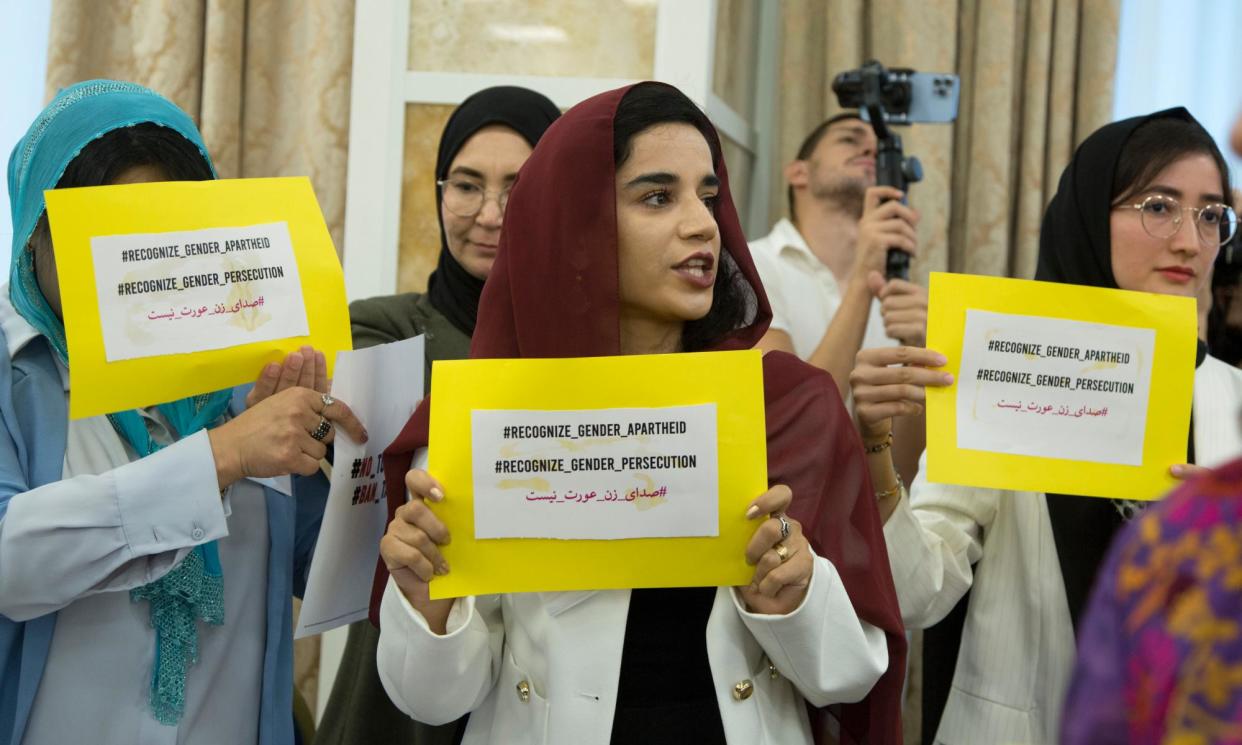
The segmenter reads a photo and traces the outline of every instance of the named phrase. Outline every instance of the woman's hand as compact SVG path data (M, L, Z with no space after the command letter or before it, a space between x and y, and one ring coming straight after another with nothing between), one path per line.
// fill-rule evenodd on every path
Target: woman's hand
M756 568L750 585L739 589L748 608L755 613L778 615L788 614L797 609L804 598L811 579L814 563L814 556L798 522L785 514L792 498L792 491L784 485L776 485L752 502L746 514L749 520L761 520L746 548L746 562Z
M366 442L367 434L365 428L345 403L308 388L296 387L286 389L264 399L235 418L209 432L220 488L225 488L236 481L248 477L269 477L290 474L311 475L318 470L320 461L326 453L326 445L332 441L335 427L342 427L356 442ZM321 422L327 423L326 431L319 439L313 436L321 428Z
M326 356L309 345L304 347L287 355L282 364L272 363L265 365L251 390L246 397L246 407L250 408L276 393L295 387L307 388L320 393L328 393L331 384L327 375Z
M424 617L435 633L443 635L452 600L430 600L427 586L434 576L448 574L449 566L438 548L449 544L451 537L443 522L427 507L426 502L442 502L445 495L440 484L424 470L414 469L407 473L405 480L411 499L397 509L394 517L380 543L380 552L386 567L397 586L409 601Z
M899 279L886 280L879 271L872 271L868 276L868 285L875 297L880 300L880 308L886 335L906 346L917 347L925 347L928 304L929 296L926 288L908 281Z
M887 438L891 430L893 416L917 415L923 411L926 386L947 386L952 384L953 376L949 373L928 368L943 366L947 361L944 356L934 351L916 347L903 346L860 350L856 357L855 367L849 376L860 432L865 443L877 443Z
M1192 464L1178 464L1170 467L1170 474L1177 479L1185 481L1194 478L1208 474L1211 469L1203 466Z

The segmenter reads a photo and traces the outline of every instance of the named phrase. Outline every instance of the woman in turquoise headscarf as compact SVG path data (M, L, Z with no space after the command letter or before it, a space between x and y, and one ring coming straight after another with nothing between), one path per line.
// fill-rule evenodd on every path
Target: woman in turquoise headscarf
M144 409L72 421L67 416L69 369L56 266L43 203L46 189L152 181L211 179L215 173L198 130L184 112L147 88L97 79L62 90L31 126L10 157L8 175L14 230L10 283L0 298L0 439L0 745L77 743L293 743L292 702L291 597L301 590L326 496L323 484L284 475L313 475L325 451L321 416L361 440L366 434L346 405L323 394L323 357L308 348L266 368L250 393L222 391Z

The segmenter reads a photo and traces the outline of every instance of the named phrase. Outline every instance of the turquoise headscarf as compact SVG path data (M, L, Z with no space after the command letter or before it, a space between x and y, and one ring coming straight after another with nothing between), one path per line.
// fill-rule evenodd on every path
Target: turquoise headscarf
M112 131L147 122L174 130L196 146L214 175L215 171L198 129L187 115L168 100L147 88L123 81L91 80L63 89L41 113L12 152L7 170L13 229L10 299L17 312L46 338L63 364L69 365L64 326L44 298L36 278L33 252L28 243L45 209L44 191L54 189L71 162L88 144ZM156 630L156 652L151 684L151 703L156 720L174 726L183 714L186 670L198 658L198 621L216 625L223 624L223 582L217 544L212 542L196 547L179 565L159 580L131 591L132 601L149 601L152 627ZM217 422L224 415L232 395L227 390L160 405L159 409L174 430L174 437L185 437ZM141 457L155 452L161 446L152 440L140 413L132 410L108 415L114 427Z

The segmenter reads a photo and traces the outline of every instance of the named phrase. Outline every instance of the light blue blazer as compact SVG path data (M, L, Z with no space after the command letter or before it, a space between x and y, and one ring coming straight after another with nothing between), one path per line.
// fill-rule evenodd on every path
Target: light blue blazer
M259 741L262 745L289 745L295 741L292 711L293 678L292 625L292 597L302 594L326 502L328 482L321 475L309 478L293 477L295 499L264 486L270 539L267 590L266 634ZM46 340L40 336L23 347L13 359L0 359L0 520L4 519L11 497L62 479L67 437L67 408L62 379ZM49 613L20 623L0 614L0 745L20 745L37 694L54 633L56 613ZM246 388L236 390L232 407L235 414L242 409ZM8 347L0 331L0 357L8 358Z

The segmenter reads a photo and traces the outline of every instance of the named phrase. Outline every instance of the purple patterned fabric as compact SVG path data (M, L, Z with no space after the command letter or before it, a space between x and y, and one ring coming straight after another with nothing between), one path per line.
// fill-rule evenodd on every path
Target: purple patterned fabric
M1238 460L1182 486L1127 527L1114 544L1094 590L1088 612L1078 639L1078 657L1063 718L1062 742L1068 745L1107 745L1111 743L1194 745L1242 743L1242 460Z

